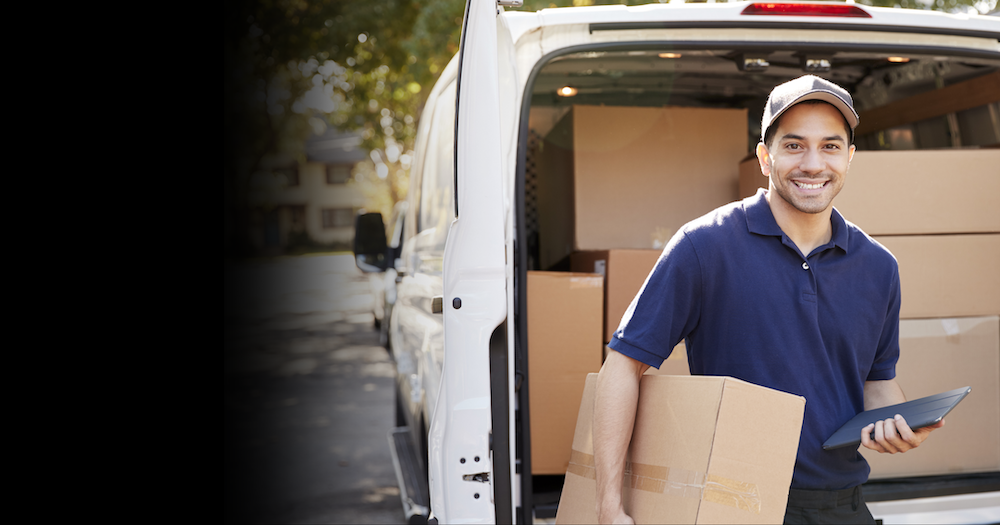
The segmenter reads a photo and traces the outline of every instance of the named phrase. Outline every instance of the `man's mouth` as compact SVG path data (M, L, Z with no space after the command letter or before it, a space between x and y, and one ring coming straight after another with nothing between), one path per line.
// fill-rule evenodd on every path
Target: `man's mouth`
M826 183L827 181L816 183L806 183L797 181L793 181L795 185L799 188L809 190L822 188Z

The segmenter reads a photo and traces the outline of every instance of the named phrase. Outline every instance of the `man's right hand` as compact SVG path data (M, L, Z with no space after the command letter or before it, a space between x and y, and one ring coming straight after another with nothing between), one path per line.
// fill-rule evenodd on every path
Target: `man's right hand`
M621 509L616 513L608 513L608 515L598 515L598 520L601 524L624 525L634 525L634 520Z
M625 513L622 504L622 490L626 456L633 430L638 400L640 379L649 366L610 349L598 378L593 417L593 437L597 492L596 512L600 524L633 524L633 519Z

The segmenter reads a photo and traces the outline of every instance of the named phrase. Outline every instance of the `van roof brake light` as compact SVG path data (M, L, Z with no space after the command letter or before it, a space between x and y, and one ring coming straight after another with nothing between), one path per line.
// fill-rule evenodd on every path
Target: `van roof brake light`
M801 16L845 17L858 18L871 18L871 15L856 5L844 4L810 4L788 3L752 3L742 11L741 15Z

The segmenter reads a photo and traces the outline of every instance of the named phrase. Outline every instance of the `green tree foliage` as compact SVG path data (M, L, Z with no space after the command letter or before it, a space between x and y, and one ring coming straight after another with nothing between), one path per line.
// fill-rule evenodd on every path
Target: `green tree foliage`
M252 176L265 168L268 157L305 161L304 142L313 133L320 134L329 126L362 134L362 149L372 152L370 162L361 165L356 176L375 207L388 214L393 202L404 198L419 110L430 86L458 48L465 1L455 0L230 0L225 5L224 78L225 184L228 229L238 237L245 229L247 200ZM239 250L238 243L228 248Z

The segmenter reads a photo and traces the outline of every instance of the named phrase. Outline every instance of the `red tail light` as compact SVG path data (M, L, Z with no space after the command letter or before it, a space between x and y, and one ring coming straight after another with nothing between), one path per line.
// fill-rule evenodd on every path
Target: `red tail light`
M809 4L787 3L755 3L746 7L740 14L745 15L797 16L849 17L870 18L872 16L856 5L842 4Z

